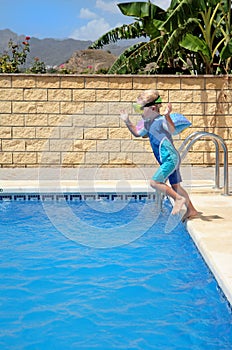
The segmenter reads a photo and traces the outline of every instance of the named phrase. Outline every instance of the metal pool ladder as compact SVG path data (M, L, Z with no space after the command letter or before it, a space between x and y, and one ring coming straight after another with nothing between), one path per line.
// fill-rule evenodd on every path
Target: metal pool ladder
M203 138L211 140L215 145L216 160L215 169L215 188L219 189L220 187L220 176L219 153L219 144L222 147L224 155L224 191L223 195L229 195L229 180L228 157L228 151L227 146L224 141L220 136L213 133L211 133L203 131L198 131L200 132L195 132L189 135L183 142L178 150L180 154L181 160L183 160L186 156L189 150L193 145L196 141Z

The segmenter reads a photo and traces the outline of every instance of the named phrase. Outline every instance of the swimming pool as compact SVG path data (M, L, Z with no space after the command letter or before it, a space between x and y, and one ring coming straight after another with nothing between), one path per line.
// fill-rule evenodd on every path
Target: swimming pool
M1 255L0 281L1 318L0 341L1 349L51 350L88 349L219 349L230 349L232 345L232 313L214 278L208 269L181 222L171 233L164 233L171 207L166 200L162 212L150 210L150 203L142 200L120 201L112 202L104 199L99 201L82 201L70 202L10 201L0 203ZM99 248L94 229L101 234ZM136 226L140 227L140 232L131 232ZM116 242L111 235L118 234ZM79 225L75 236L75 223ZM72 218L64 217L72 213Z

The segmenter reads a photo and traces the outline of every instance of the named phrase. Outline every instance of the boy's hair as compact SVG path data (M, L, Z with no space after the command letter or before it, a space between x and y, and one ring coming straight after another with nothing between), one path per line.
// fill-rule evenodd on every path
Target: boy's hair
M138 99L139 99L145 104L153 101L157 99L159 95L159 92L156 90L145 90L145 91L141 93L138 97Z

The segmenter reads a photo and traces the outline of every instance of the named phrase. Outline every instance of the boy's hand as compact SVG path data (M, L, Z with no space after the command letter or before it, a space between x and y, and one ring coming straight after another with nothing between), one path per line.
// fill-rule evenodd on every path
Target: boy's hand
M121 111L119 116L125 123L129 121L128 113L127 112L123 110L124 111Z
M164 116L169 115L170 115L170 114L172 110L172 104L170 103L168 103L166 109L164 113Z
M135 125L132 124L129 118L128 114L125 110L121 110L123 111L120 111L120 115L119 116L122 121L125 122L126 125L129 130L135 137L139 137L140 136Z
M170 116L170 114L172 110L172 104L170 103L168 103L166 109L164 113L164 117L165 117L168 123L168 128L171 134L173 134L175 130L175 126Z

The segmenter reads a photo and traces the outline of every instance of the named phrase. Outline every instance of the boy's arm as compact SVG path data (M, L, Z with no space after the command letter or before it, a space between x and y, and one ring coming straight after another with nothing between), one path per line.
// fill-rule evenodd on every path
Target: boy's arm
M140 135L137 130L136 126L132 124L132 123L129 119L128 113L124 111L122 111L120 115L120 117L125 123L130 132L136 137L140 137Z
M171 134L174 133L175 129L175 126L170 116L171 110L172 112L172 107L171 103L168 103L167 107L164 113L164 115L168 125L169 131Z

